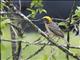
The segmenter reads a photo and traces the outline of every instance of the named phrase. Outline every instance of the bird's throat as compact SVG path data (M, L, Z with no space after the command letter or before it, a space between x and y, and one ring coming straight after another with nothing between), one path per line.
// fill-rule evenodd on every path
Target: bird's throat
M48 32L50 32L50 28L49 30L48 25L49 24L45 23L45 27Z

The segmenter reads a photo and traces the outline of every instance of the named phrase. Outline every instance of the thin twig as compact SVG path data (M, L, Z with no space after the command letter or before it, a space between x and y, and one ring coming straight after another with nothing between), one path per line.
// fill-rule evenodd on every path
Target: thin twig
M26 41L20 41L25 44L27 45L22 49L23 51L26 47L26 46L33 45L44 45L44 44L48 46L53 46L53 44L41 43L37 43L33 42L35 43L30 43ZM21 40L2 40L4 39L0 40L1 41L7 42L11 42L15 43L16 42L17 43ZM74 46L70 44L69 48L80 49L80 46ZM59 45L65 47L66 48L68 46L64 45Z
M53 39L51 39L39 28L34 24L32 23L30 19L29 19L24 15L20 12L18 10L17 14L21 16L23 18L25 19L23 20L26 20L30 22L37 30L38 28L38 30L42 36L43 36L54 45L60 49L67 54L68 54L73 57L77 59L80 59L78 56L74 56L73 53L72 53L65 48L61 46L60 47L57 43L50 41Z
M40 28L38 28L38 26L35 25L30 19L28 19L25 15L20 12L20 11L18 11L14 5L12 7L14 7L15 9L14 10L16 12L17 15L21 16L25 20L28 21L30 24L32 24L39 32L41 35L44 36L47 40L52 43L53 46L55 45L57 47L65 53L75 58L75 59L80 60L80 57L73 54L72 52L62 46L61 46L58 44L57 43L53 42L54 40L48 37ZM53 40L53 41L52 40Z
M21 12L21 0L19 0L19 9Z
M42 38L40 37L37 39L36 40L32 43L26 44L24 48L23 46L23 50L30 45L33 45L31 44L35 45L35 43L34 42L38 41Z
M25 60L28 60L42 51L46 45L45 44L33 54L26 58Z
M21 54L22 50L21 41L19 41L18 44L18 49L17 56L17 60L21 60Z
M73 2L73 7L72 5L71 11L69 16L69 20L68 27L70 26L72 18L72 14L73 15L75 11L75 8L77 5L75 0ZM67 41L69 44L70 41L70 31L68 31L67 34ZM69 55L67 53L66 58L67 56L67 60L69 60ZM69 45L68 43L67 46L68 51L69 49Z

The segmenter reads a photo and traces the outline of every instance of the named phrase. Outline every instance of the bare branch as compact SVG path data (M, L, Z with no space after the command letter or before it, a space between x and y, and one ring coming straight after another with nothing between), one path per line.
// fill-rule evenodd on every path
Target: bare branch
M45 44L33 54L26 58L25 60L27 60L31 58L39 53L43 50L46 45Z
M74 0L73 3L69 16L68 28L69 28L71 23L72 18L72 14L73 15L75 11L75 7L77 7L77 3L75 2L78 2ZM70 43L70 31L68 31L67 34L67 42ZM69 60L69 56L70 55L66 54L67 60ZM69 51L69 44L67 44L67 48Z
M51 41L53 40L47 36L43 31L34 24L32 23L30 19L29 19L24 15L20 12L19 11L15 12L22 17L24 18L22 19L29 21L37 30L38 28L39 33L42 35L49 41L54 45L60 49L67 54L68 54L73 57L79 60L80 58L80 57L76 56L68 50L62 46L60 46L56 43Z
M19 41L18 44L18 49L17 56L17 60L21 60L21 53L22 49L21 45L21 41Z
M75 55L70 51L64 47L59 45L60 44L55 43L53 39L48 37L43 31L39 28L29 19L22 13L16 9L16 7L14 5L11 7L15 8L14 11L15 11L17 15L21 16L22 18L30 23L37 29L39 33L47 39L52 45L57 47L65 53L73 57L78 60L80 60L80 57Z
M41 43L34 43L36 42L32 43L25 41L21 41L23 43L27 45L22 49L24 50L26 47L26 46L33 45L44 45L44 44L48 46L53 46L53 44ZM14 43L17 42L15 43L19 42L19 40L5 40L4 39L0 40L1 41L8 42L12 42ZM78 49L80 49L80 46L76 46L70 45L69 48ZM64 45L59 45L62 46L66 48L68 46Z

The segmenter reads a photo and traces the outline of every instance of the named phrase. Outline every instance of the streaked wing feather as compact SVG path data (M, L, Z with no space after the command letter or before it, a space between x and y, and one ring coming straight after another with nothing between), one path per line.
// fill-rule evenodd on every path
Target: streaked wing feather
M64 35L62 31L56 23L50 23L52 24L48 24L49 29L56 35L62 37L63 39Z

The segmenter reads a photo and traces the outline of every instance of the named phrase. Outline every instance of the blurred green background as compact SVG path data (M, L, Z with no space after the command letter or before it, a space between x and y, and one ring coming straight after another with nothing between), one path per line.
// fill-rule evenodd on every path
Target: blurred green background
M60 49L56 48L55 46L52 47L52 46L47 46L39 53L38 54L28 60L49 60L52 53L53 53L53 58L51 58L51 60L66 60L66 56L65 53L62 52ZM2 47L1 48L2 48L1 54L2 53L2 56L1 57L3 58L1 60L12 60L12 56L11 56L12 50L11 50L11 43L10 42L4 42L4 41L2 41ZM40 45L30 45L25 48L24 50L22 50L22 57L21 56L22 60L24 60L35 52L41 47ZM30 42L30 43L38 39L41 36L40 34L34 32L31 32L31 33L26 33L24 34L24 38L21 40ZM80 46L80 36L75 36L75 34L72 33L72 32L70 33L71 35L70 36L71 39L70 39L70 44L75 46ZM80 49L70 49L72 52L77 55L80 56ZM64 43L64 40L62 40L61 39L58 41L59 44L63 44ZM70 60L76 60L73 57L70 56ZM24 48L26 44L22 43L22 48ZM47 41L44 39L44 37L41 38L42 41L44 39L45 42ZM53 52L51 52L51 49ZM65 36L67 35L65 34ZM53 49L53 50L52 49Z

